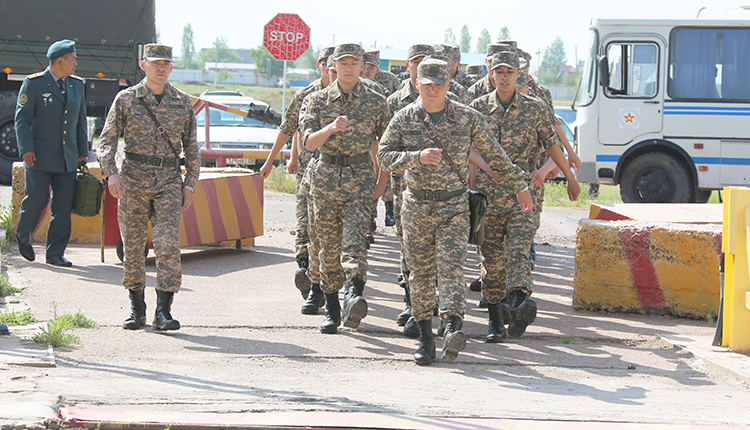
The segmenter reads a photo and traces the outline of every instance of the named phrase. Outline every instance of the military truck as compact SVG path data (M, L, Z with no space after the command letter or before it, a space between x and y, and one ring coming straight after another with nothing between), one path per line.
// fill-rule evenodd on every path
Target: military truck
M49 65L45 54L50 44L63 38L76 41L77 66L75 74L85 79L85 93L87 104L87 117L105 117L114 98L120 90L141 80L145 75L139 66L143 45L156 42L155 13L155 0L72 0L68 1L32 0L0 0L0 184L10 184L12 162L20 160L16 139L14 120L15 109L19 90L25 76L45 69Z

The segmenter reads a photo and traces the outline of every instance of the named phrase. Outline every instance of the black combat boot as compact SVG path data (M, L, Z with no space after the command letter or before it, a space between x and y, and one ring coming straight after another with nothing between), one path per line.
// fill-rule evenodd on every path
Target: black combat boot
M152 328L155 330L178 330L180 327L180 323L171 317L171 306L173 301L174 293L156 289L157 297L157 305L154 319L152 323Z
M384 201L386 211L385 212L385 226L394 226L396 222L394 212L394 206L393 201L386 201L385 203Z
M459 352L465 348L466 344L466 335L461 331L462 325L462 317L455 315L448 315L445 322L444 341L442 356L442 361L451 361L455 360Z
M321 323L320 328L321 333L326 334L335 334L341 323L341 308L338 299L338 292L329 294L325 294L326 308L326 315L324 321Z
M436 357L436 349L431 328L431 319L418 321L416 324L419 329L419 334L420 344L418 350L415 352L414 357L416 364L421 365L426 365L431 363Z
M145 293L144 289L136 290L128 289L131 306L131 312L129 317L123 322L122 326L124 329L133 330L140 328L146 323L146 312Z
M442 319L441 317L440 322L437 331L437 333L436 333L438 337L443 338L445 331L445 319Z
M317 315L319 309L325 305L325 295L322 291L319 283L311 283L311 289L305 302L301 308L301 313L308 315Z
M417 322L412 315L407 321L403 328L403 333L406 337L411 338L418 338L420 335L419 327Z
M510 298L511 302L510 309L511 318L508 327L508 336L515 338L520 338L523 334L528 326L534 321L537 313L537 304L533 299L527 298L525 293L519 289L510 293Z
M501 300L500 304L501 316L503 320L504 324L505 323L509 322L511 318L510 307L510 300L508 295L506 293L506 296Z
M534 270L535 266L536 252L534 247L534 243L532 242L530 249L529 261L530 261L531 266L531 270Z
M481 277L480 277L470 283L469 287L470 291L478 292L481 291L482 284L482 280Z
M367 316L368 309L366 300L363 297L363 292L365 284L363 280L358 278L349 280L346 284L342 314L342 322L345 327L356 328L359 326L361 320Z
M411 316L411 308L410 295L408 285L405 289L404 297L405 307L403 311L397 316L396 324L399 326L404 326L407 322Z
M366 248L369 249L369 245L375 243L375 241L374 237L372 233L367 233L366 235L366 239L367 243L366 244Z
M486 343L500 343L508 336L503 322L500 306L500 304L490 304L488 303L489 319L488 335L484 338Z
M298 268L295 273L294 278L295 285L302 295L303 298L307 298L309 294L311 287L311 281L307 274L307 272L309 265L309 261L307 257L297 259Z

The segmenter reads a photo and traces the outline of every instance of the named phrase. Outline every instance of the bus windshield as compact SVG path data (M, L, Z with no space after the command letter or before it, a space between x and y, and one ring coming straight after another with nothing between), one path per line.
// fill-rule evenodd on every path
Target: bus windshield
M590 104L594 99L596 92L596 59L598 40L597 31L593 28L589 30L588 52L585 59L581 85L578 103L581 107Z

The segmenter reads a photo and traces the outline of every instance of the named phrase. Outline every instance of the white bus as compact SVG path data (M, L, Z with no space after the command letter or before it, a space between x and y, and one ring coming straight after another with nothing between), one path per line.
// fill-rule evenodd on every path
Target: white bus
M582 164L577 176L579 181L610 185L619 184L622 201L637 203L662 203L707 202L712 190L728 186L750 186L750 6L733 9L668 10L651 19L592 19L589 34L589 45L577 105L576 136Z

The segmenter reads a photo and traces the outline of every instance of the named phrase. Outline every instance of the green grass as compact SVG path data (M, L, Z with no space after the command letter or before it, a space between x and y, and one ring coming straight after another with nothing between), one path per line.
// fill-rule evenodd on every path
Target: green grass
M11 230L12 224L12 206L0 206L0 229L4 229L7 232Z
M619 190L619 186L607 186L601 185L599 188L599 195L595 198L589 198L588 193L588 183L580 183L581 191L577 201L571 202L567 196L566 182L545 181L545 190L544 207L560 207L583 208L588 209L592 203L622 203Z
M47 326L42 328L42 332L32 337L31 340L36 343L45 343L57 347L68 347L74 344L81 344L80 338L73 334L67 332L75 328L92 328L96 327L96 323L89 319L79 312L75 314L67 314L57 317L57 305L53 302L53 319L47 323Z
M239 90L245 95L251 97L269 104L274 111L281 112L282 92L281 88L242 85L234 84L220 84L214 87L212 83L206 83L206 85L190 85L179 82L169 82L175 87L193 96L198 96L203 92L207 90L225 90L232 91ZM293 95L297 92L299 88L293 87L287 88L286 97L286 104L288 105Z
M9 296L13 294L22 292L22 290L18 288L11 286L8 277L0 277L0 297L4 297Z
M566 344L571 344L573 341L573 337L571 336L567 336L562 338L562 343L568 345Z
M268 178L264 182L264 188L280 192L294 194L296 191L296 180L295 175L289 174L285 165L281 165L277 166L274 166Z
M16 326L27 325L32 324L38 321L32 316L31 312L27 310L20 312L16 312L12 311L10 312L6 311L0 314L0 324L4 324L10 326Z

